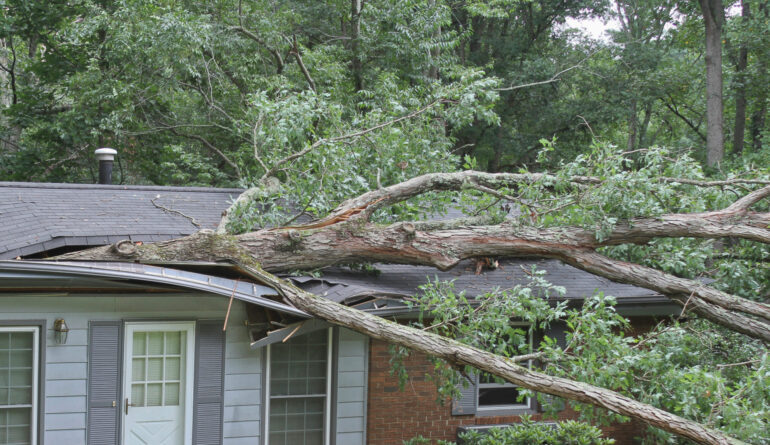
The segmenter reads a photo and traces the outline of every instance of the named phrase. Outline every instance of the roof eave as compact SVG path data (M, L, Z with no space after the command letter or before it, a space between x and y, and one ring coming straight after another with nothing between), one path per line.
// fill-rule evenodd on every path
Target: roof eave
M162 273L163 266L145 266L159 269L158 273L144 273L100 267L98 261L87 265L64 262L0 260L0 271L4 270L33 273L45 273L85 277L96 277L109 280L135 280L173 286L184 289L203 292L233 298L270 309L304 318L311 318L308 314L291 306L263 297L267 295L279 295L274 289L263 285L251 284L253 290L251 294L238 290L238 281L216 277L211 277L223 282L228 282L232 284L232 288L228 288L201 281L180 279L176 276L170 276ZM193 273L197 275L207 276L204 274ZM182 272L177 269L172 270Z

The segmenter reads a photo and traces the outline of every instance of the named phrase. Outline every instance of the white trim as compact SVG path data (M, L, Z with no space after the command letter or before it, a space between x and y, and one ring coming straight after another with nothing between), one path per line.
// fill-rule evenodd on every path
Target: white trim
M325 440L324 444L327 445L331 443L330 439L331 429L331 405L332 383L333 379L332 372L333 332L332 328L328 328L327 343L327 362L326 385L326 394L324 418L325 434Z
M31 416L30 420L31 436L30 434L31 443L36 445L38 442L38 431L39 389L40 383L39 379L40 373L40 328L37 326L0 326L0 333L11 332L29 332L33 333L33 344L32 349L33 353L32 372ZM9 405L9 407L17 406L24 407L28 404Z
M324 424L324 445L331 445L331 419L332 369L333 350L332 346L333 340L333 330L331 326L327 330L327 364L326 387L325 401ZM270 414L270 403L271 397L270 393L271 361L271 344L266 345L265 364L265 387L263 388L264 396L264 436L262 442L265 445L269 445L269 436L270 426L269 422Z
M129 341L133 342L133 332L139 330L147 332L178 330L185 330L187 339L186 344L185 374L184 413L184 444L192 444L192 428L194 399L195 335L196 322L186 321L169 321L165 322L124 322L123 357L123 363L121 373L123 377L123 399L120 404L121 420L121 443L126 441L125 434L126 416L125 409L123 404L131 393L131 383L128 378L127 371L132 364L132 348L129 348Z
M270 426L269 422L270 414L270 388L271 366L271 345L266 345L265 362L266 364L265 369L265 384L263 390L265 402L264 419L263 418L264 426L264 436L262 441L265 445L269 445L269 430Z

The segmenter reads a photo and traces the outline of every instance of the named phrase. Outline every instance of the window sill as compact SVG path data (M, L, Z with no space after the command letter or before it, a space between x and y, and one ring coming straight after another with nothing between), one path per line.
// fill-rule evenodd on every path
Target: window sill
M482 407L477 408L476 417L512 416L526 414L535 414L536 410L529 406L525 405L519 405L517 406L504 407L506 406L482 408Z

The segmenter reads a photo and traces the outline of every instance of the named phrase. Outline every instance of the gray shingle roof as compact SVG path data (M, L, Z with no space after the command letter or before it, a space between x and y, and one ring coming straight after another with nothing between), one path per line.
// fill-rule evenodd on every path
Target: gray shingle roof
M193 233L201 228L215 229L223 212L243 190L188 187L132 186L73 184L51 184L0 182L0 259L15 258L65 246L89 246L106 244L125 239L148 242L165 240Z
M107 244L124 239L153 242L191 234L200 229L214 229L220 220L221 214L243 190L180 187L20 183L0 182L0 260L30 255L64 246L90 246ZM454 280L456 289L472 296L497 288L506 288L527 282L527 272L533 265L548 272L546 278L553 284L567 288L566 298L577 299L592 295L597 289L627 302L640 301L650 302L661 299L649 290L612 282L552 260L513 259L500 262L500 268L476 275L473 262L466 261L450 271L442 272L429 267L401 265L378 265L379 276L337 268L327 269L321 278L293 277L305 289L338 302L352 304L366 296L388 296L399 297L415 295L428 279ZM462 214L455 209L443 217L458 217Z
M526 284L533 266L546 272L545 279L557 286L563 286L566 290L565 299L582 299L600 291L626 301L641 299L648 300L652 297L658 297L655 292L637 287L613 282L609 280L577 269L556 260L530 259L507 259L500 261L498 269L484 270L476 276L474 261L464 261L451 270L443 272L426 266L392 265L375 265L376 269L381 272L377 275L339 268L327 269L320 278L308 277L291 277L304 289L337 302L351 304L365 296L391 296L396 297L411 296L420 293L419 287L429 280L454 281L455 290L459 292L463 291L469 296L476 296L497 288L504 289Z

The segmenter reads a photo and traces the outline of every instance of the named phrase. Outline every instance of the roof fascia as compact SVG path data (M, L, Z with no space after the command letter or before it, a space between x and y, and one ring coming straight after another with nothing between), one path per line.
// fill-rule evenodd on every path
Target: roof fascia
M169 285L185 289L194 290L236 299L303 318L311 318L307 313L295 308L263 297L263 295L278 295L275 290L264 285L252 284L254 291L252 295L237 290L237 281L217 277L218 280L225 280L233 283L233 288L229 289L200 282L183 280L170 276L132 272L95 267L88 267L72 264L34 262L20 261L0 261L0 270L21 271L35 273L50 273L60 275L70 275L76 277L95 277L107 279L138 280Z

